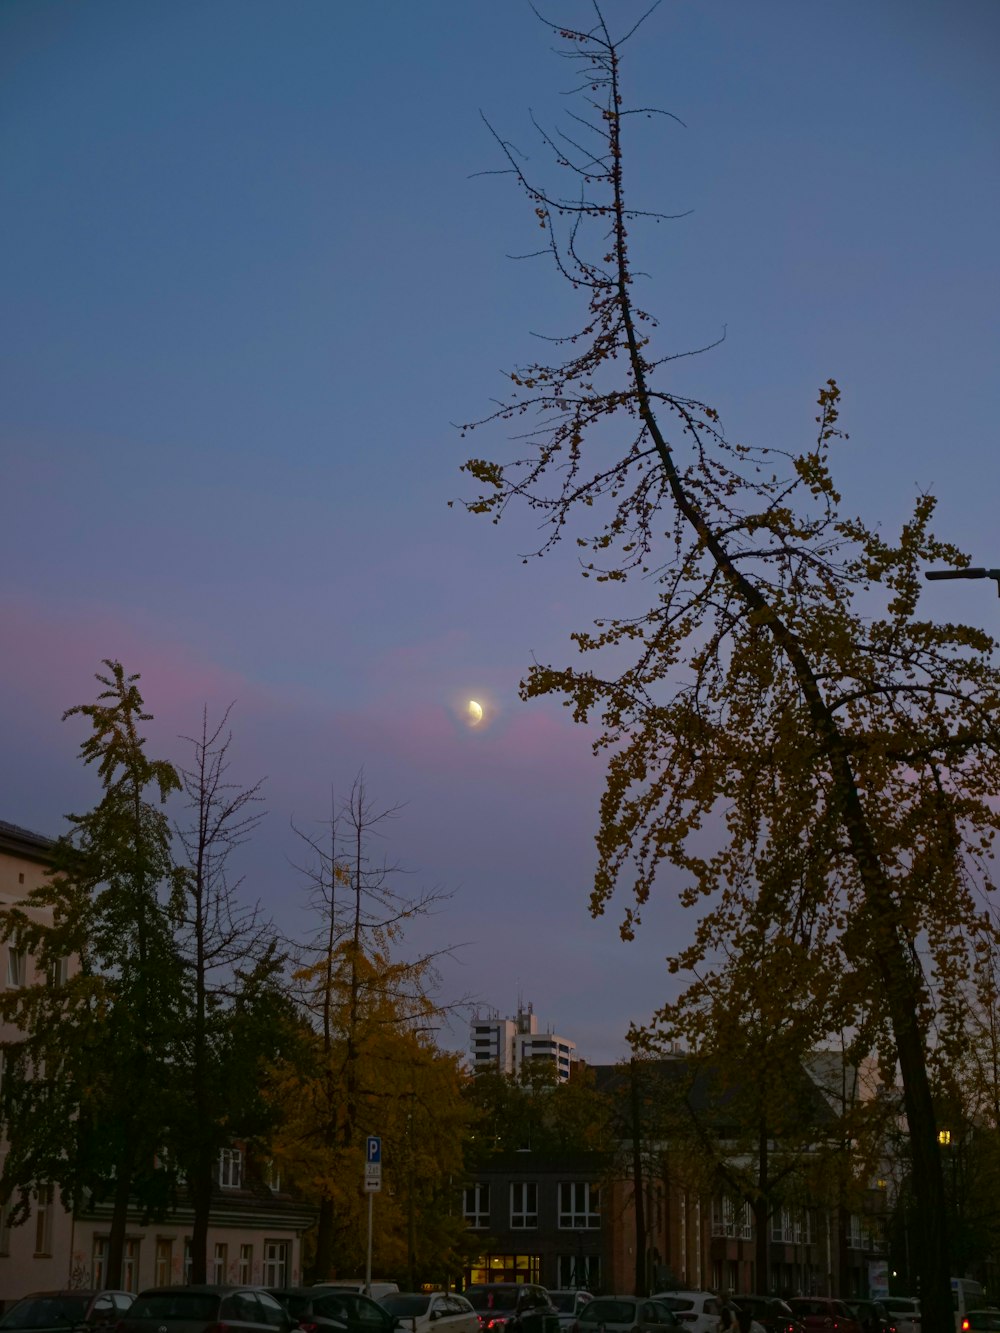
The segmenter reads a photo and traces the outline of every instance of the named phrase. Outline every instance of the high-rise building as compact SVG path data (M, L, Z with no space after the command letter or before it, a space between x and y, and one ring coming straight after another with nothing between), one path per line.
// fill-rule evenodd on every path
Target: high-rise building
M543 1032L539 1030L538 1020L530 1003L526 1007L520 1003L515 1017L501 1017L496 1010L477 1011L470 1025L470 1044L474 1073L493 1068L508 1074L518 1074L531 1061L547 1061L554 1064L558 1080L569 1080L571 1067L578 1059L575 1042L554 1033L551 1028Z

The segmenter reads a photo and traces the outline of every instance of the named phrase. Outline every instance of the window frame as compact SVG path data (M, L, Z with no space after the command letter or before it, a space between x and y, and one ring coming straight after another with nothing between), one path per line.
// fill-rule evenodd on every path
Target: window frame
M538 1230L538 1183L531 1181L517 1181L510 1183L509 1199L510 1203L510 1230ZM518 1201L521 1206L515 1206Z

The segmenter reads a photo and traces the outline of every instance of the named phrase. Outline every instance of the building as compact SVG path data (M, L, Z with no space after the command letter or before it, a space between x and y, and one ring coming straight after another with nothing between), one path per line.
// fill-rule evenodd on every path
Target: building
M314 1211L298 1202L265 1162L253 1162L238 1144L220 1153L208 1242L209 1280L284 1285L301 1281L301 1237L314 1221ZM56 1184L38 1186L28 1222L12 1228L7 1222L7 1208L0 1209L0 1304L4 1307L29 1291L103 1285L111 1215L110 1203L70 1215L61 1203ZM134 1292L148 1286L184 1282L189 1272L193 1211L182 1202L164 1221L143 1224L138 1211L130 1218L121 1285ZM0 820L0 912L14 904L47 877L53 840ZM40 982L31 959L4 943L0 947L0 986L5 988ZM17 1030L0 1027L0 1040L17 1038Z
M767 1212L763 1239L748 1201L733 1188L739 1174L756 1166L761 1144L746 1137L734 1117L733 1086L719 1087L710 1069L699 1073L682 1055L628 1065L590 1067L596 1094L609 1100L613 1132L604 1152L573 1154L523 1149L492 1153L472 1167L462 1197L472 1263L466 1268L465 1281L529 1281L555 1288L580 1287L609 1292L686 1288L793 1295L868 1296L874 1269L886 1267L882 1228L884 1199L875 1182L866 1199L854 1198L852 1212L829 1195L813 1193L812 1166L818 1152L837 1150L832 1109L812 1070L802 1070L787 1094L801 1099L803 1120L793 1146L769 1141L773 1175L786 1186ZM698 1132L673 1136L678 1108ZM821 1072L843 1076L843 1058L831 1056ZM795 1184L780 1173L794 1165ZM763 1240L766 1275L758 1272Z
M561 1157L526 1151L495 1155L476 1171L476 1178L464 1189L463 1210L470 1237L480 1242L480 1252L464 1273L464 1283L521 1282L539 1283L551 1289L586 1288L599 1291L602 1281L602 1252L608 1227L602 1220L600 1181L606 1172L606 1163L596 1154L568 1154Z
M518 1075L529 1064L536 1061L545 1061L554 1064L559 1081L568 1081L573 1064L578 1060L575 1042L554 1033L551 1028L541 1032L532 1004L519 1005L516 1017L500 1018L498 1011L478 1011L470 1026L470 1050L474 1073L494 1068L505 1074Z

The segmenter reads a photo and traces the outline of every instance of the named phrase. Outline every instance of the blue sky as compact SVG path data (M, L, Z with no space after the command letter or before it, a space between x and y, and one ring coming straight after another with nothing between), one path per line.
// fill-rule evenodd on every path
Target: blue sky
M445 998L469 993L507 1013L521 996L595 1061L622 1055L624 1030L671 992L662 961L692 929L667 882L638 942L621 944L614 913L594 924L586 914L600 769L559 707L517 703L517 684L532 659L568 661L568 638L615 595L581 581L572 551L524 567L518 557L537 537L526 515L496 529L446 506L463 492L457 422L485 413L507 367L531 354L530 332L560 332L572 322L573 300L544 267L505 258L536 243L532 215L502 177L475 175L500 165L481 113L540 165L527 108L549 124L566 110L567 71L526 3L210 0L6 0L0 8L0 303L0 448L3 468L0 818L52 833L96 792L75 758L80 730L61 711L93 696L93 673L108 655L143 675L155 753L183 758L177 737L234 699L234 766L248 782L266 774L269 815L247 861L247 885L290 931L303 925L290 822L319 821L362 764L379 801L404 804L388 849L414 872L408 883L451 891L451 903L413 942L463 944L445 971ZM834 375L844 389L841 479L849 507L892 526L924 488L940 495L938 531L997 565L998 277L1000 12L990 0L847 0L823 7L784 0L664 0L628 50L624 77L634 102L661 105L686 123L642 122L628 147L634 199L686 218L635 237L649 304L672 351L727 337L710 356L682 363L682 387L720 406L732 436L787 447L808 440L817 385ZM928 588L930 612L993 626L1000 612L987 584ZM468 696L492 701L494 724L470 733L455 712ZM609 0L608 19L626 28L647 6ZM583 23L590 6L565 0L552 17Z

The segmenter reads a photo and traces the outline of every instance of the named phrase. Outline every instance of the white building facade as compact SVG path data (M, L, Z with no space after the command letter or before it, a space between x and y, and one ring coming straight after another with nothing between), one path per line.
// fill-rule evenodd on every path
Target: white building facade
M558 1081L568 1081L573 1064L578 1060L576 1045L571 1039L554 1033L551 1028L541 1031L532 1005L519 1004L515 1017L500 1017L498 1011L478 1011L470 1024L470 1051L474 1073L494 1068L505 1074L518 1075L529 1064L536 1061L547 1061L554 1065Z
M240 1146L221 1152L208 1236L209 1281L285 1286L301 1282L301 1236L314 1222L314 1210L297 1201L267 1164L248 1161ZM31 1216L20 1226L8 1225L9 1207L0 1206L0 1311L28 1292L104 1285L111 1216L111 1205L98 1205L72 1216L62 1204L56 1184L40 1184L34 1193ZM193 1210L183 1201L162 1221L143 1224L138 1209L128 1222L121 1286L134 1293L148 1286L178 1284L189 1280ZM0 820L0 914L43 882L49 871L52 843L49 839ZM44 983L30 957L0 943L0 988ZM17 1029L0 1024L0 1040L17 1040ZM0 1160L5 1149L0 1125Z

